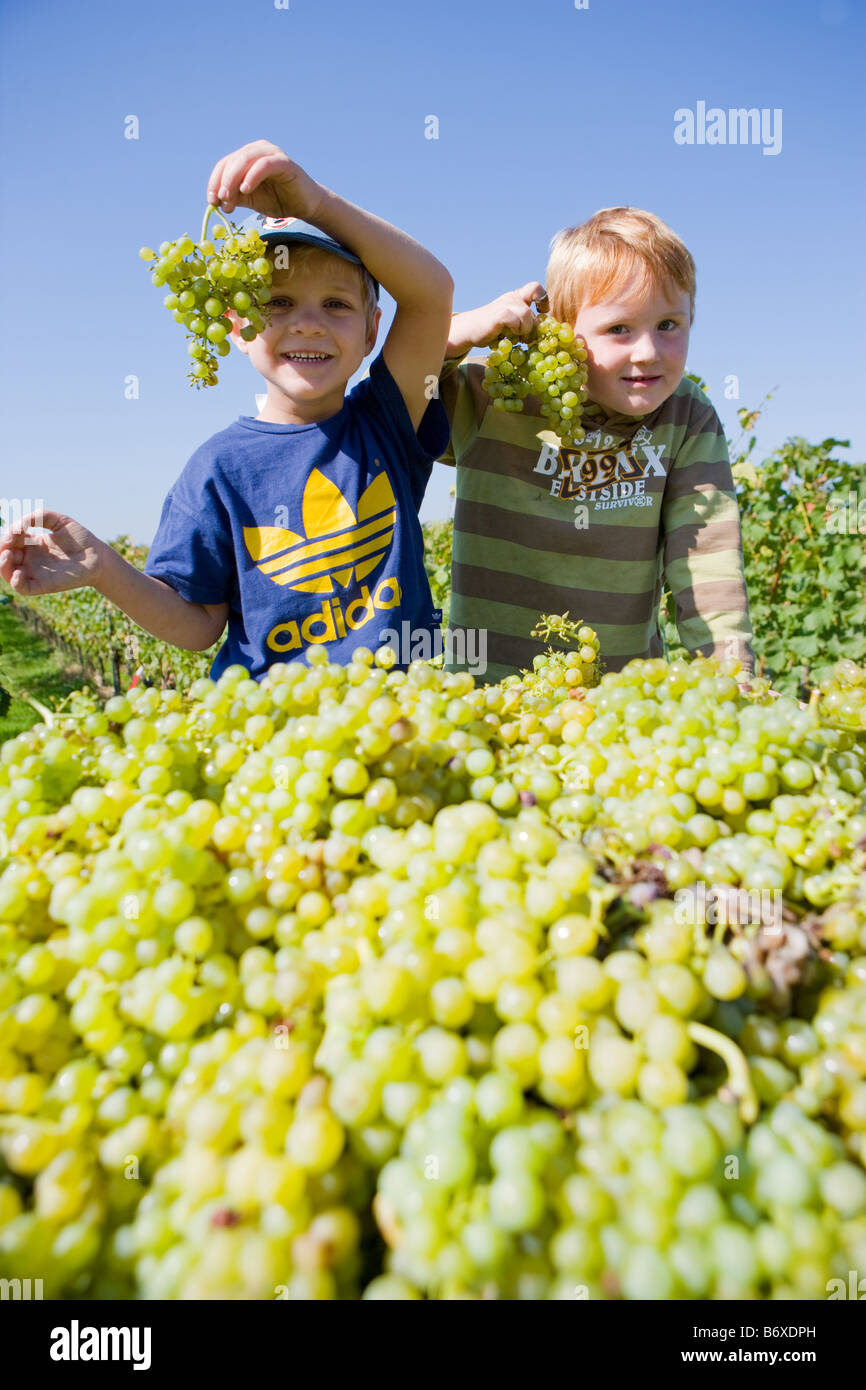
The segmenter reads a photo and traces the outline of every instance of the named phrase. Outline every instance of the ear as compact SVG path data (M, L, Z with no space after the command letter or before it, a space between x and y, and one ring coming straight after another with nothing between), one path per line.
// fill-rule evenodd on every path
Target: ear
M372 325L367 335L365 346L365 356L369 355L375 345L378 333L382 312L381 308L377 308L374 314Z

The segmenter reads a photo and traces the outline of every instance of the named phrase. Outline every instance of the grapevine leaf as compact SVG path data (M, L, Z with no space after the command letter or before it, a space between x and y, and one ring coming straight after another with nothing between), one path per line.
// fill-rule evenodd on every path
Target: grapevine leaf
M732 466L732 475L735 480L747 483L750 487L754 488L759 485L759 480L757 471L754 465L748 459L742 459Z

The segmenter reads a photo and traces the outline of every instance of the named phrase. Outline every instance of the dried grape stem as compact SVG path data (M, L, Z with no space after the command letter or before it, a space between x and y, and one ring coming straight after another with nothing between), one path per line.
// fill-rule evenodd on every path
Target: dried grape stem
M725 1063L728 1069L730 1086L739 1099L740 1114L744 1123L751 1124L758 1118L759 1104L745 1055L733 1040L716 1030L696 1022L690 1022L687 1027L690 1038L701 1047L715 1052Z

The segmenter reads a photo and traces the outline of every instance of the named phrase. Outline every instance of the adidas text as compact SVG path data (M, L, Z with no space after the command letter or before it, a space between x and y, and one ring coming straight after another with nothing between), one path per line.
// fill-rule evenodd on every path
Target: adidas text
M380 581L372 597L368 585L362 585L360 596L343 606L339 597L324 600L320 608L299 622L293 620L276 625L267 636L267 646L278 653L299 650L308 645L329 643L347 636L347 630L355 631L365 626L375 617L376 611L399 607L403 591L395 577Z

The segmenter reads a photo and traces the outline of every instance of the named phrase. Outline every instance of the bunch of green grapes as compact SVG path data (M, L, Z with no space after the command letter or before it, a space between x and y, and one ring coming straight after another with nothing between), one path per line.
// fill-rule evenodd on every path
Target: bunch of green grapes
M844 728L857 731L866 730L866 667L860 666L849 659L842 659L835 664L831 675L821 682L819 699L822 715L830 722Z
M266 326L272 265L266 254L266 245L255 228L245 233L227 221L214 206L207 207L198 244L188 235L161 244L158 253L145 246L138 252L142 260L151 263L153 285L168 285L170 292L162 301L175 320L188 328L189 356L194 359L188 378L197 387L217 384L218 357L229 355L231 324L225 313L231 308L248 321L240 332L245 341L252 341ZM215 210L225 226L217 226L211 238L207 235L208 221Z
M806 1114L828 1121L842 1135L850 1155L866 1165L866 955L857 953L856 946L850 951L834 953L834 980L820 993L817 1010L808 1023L793 1019L787 1020L776 1030L763 1019L761 1033L765 1052L782 1059L790 1069L800 1071L799 1085L795 1087L791 1076L791 1096ZM797 1047L791 1049L791 1034L796 1031Z
M580 424L583 401L586 397L587 357L585 342L568 324L561 324L547 313L538 317L536 335L525 345L504 336L488 356L483 381L484 387L493 399L495 408L519 413L523 408L523 401L530 392L541 399L540 413L547 418L565 446L583 440L585 434Z
M531 632L532 636L569 645L570 650L562 651L549 645L545 652L533 658L533 671L535 678L529 673L524 677L524 685L528 688L540 684L545 693L564 688L573 693L575 688L591 688L598 684L601 672L599 655L600 645L597 634L591 627L579 620L571 620L567 612L562 615L543 615Z

